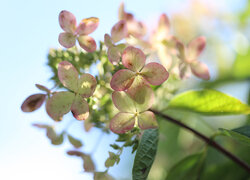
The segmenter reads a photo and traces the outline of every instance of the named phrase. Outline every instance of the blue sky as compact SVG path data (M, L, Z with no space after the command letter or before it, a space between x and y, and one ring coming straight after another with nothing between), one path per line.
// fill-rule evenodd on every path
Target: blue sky
M78 22L83 18L94 16L100 18L100 24L98 28L92 35L96 40L102 40L105 33L110 31L111 27L117 20L117 14L120 0L95 0L91 1L81 0L57 0L51 1L47 0L39 1L30 0L22 1L12 0L4 1L0 0L0 20L1 24L0 37L0 54L1 68L0 72L1 88L1 115L0 138L0 179L8 180L21 179L72 179L76 180L85 179L92 179L91 174L82 174L82 163L80 159L69 157L65 154L66 150L71 146L67 143L59 147L51 146L43 131L32 127L31 124L35 122L41 122L50 123L52 122L46 114L44 107L36 112L29 114L21 113L20 106L24 99L31 94L39 92L35 87L36 82L50 87L54 86L48 80L51 75L50 69L46 66L47 59L46 58L49 48L55 48L60 47L58 40L59 33L62 32L58 22L58 15L61 10L68 10L76 15ZM184 1L166 1L162 0L156 1L144 1L126 0L125 5L127 10L134 13L138 19L145 20L151 20L159 15L163 12L170 12L182 5ZM99 148L94 155L94 159L97 163L98 170L104 170L104 162L108 155L108 144L113 142L115 138L114 134L110 136L105 135L100 142ZM111 173L119 177L128 177L130 172L121 170L126 167L131 168L130 157L130 151L125 151L121 163L119 167L111 168ZM79 138L83 138L85 145L84 150L90 152L94 147L95 142L99 140L100 132L94 128L89 134L76 134ZM81 123L76 122L71 126L71 131L81 131ZM66 120L71 118L67 115Z

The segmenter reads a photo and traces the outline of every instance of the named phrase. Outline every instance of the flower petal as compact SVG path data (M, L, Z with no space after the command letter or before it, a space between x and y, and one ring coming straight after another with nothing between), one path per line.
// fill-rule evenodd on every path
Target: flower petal
M35 84L35 85L39 90L44 91L48 94L52 93L51 92L48 88L44 86L39 84Z
M60 32L58 40L61 45L66 48L70 48L74 46L76 41L76 37L71 33L65 32L61 33Z
M73 34L76 28L76 19L74 15L71 12L64 10L60 12L59 17L59 23L62 29L67 32L70 33L72 33Z
M96 88L97 83L95 77L94 77L90 74L86 73L82 75L81 75L79 80L78 81L78 93L83 97L87 98L93 95L94 92Z
M146 111L144 112L140 114L139 113L138 120L138 125L142 130L156 128L158 127L158 125L157 121L153 112L149 111Z
M208 69L207 65L203 63L198 61L195 61L190 64L190 65L192 73L196 76L205 80L209 80L210 78L209 70Z
M150 63L145 66L144 67L141 72L143 76L150 84L155 85L159 85L161 84L168 79L169 75L169 74L165 68L161 65L161 64L153 62L151 63Z
M99 24L99 18L94 17L90 17L90 18L83 19L78 26L76 30L76 33L79 35L87 35L93 32L94 31L95 31Z
M113 43L111 38L110 35L106 34L104 36L104 44L109 48L113 46Z
M134 72L127 69L122 69L118 71L113 75L113 76L110 83L111 88L117 91L123 91L129 88L133 82L134 80L135 74Z
M92 37L88 36L80 36L76 39L78 39L79 44L82 48L88 52L94 52L96 49L96 43L94 39Z
M129 96L135 101L135 105L138 112L142 112L147 110L152 106L154 99L154 94L152 89L144 79L143 77L139 77L137 76L134 81L131 87L126 91Z
M170 30L170 22L166 14L161 14L159 21L158 28L159 33L161 33L165 35L164 37L166 37L168 34Z
M146 58L146 57L143 52L139 49L131 46L128 46L124 51L122 55L122 62L125 67L131 70L136 72L141 70L145 64Z
M63 120L62 119L63 115L69 112L72 104L74 100L75 96L73 93L65 91L61 92L58 92L54 93L52 97L48 99L47 103L46 104L46 110L49 116L53 119L57 121Z
M119 91L114 91L112 94L112 100L116 108L122 112L124 112L135 113L136 111L135 103L125 92Z
M78 120L84 120L88 118L89 114L89 108L88 104L82 96L78 95L76 95L72 105L71 107L71 111L74 117Z
M122 53L126 46L125 44L118 44L120 45L109 47L107 54L108 52L108 58L110 62L114 65L117 65L120 61L122 54Z
M183 61L186 59L185 54L185 47L183 43L179 41L176 43L176 46L179 52L178 51L178 56L182 62Z
M135 115L133 114L120 112L120 113L117 114L111 119L110 124L110 128L112 132L120 134L124 133L132 129L133 129L135 122Z
M67 61L63 61L59 63L58 68L58 76L60 81L63 85L64 86L69 89L75 92L77 92L78 88L77 85L78 77L78 73L74 66L69 62Z
M185 79L189 77L190 69L190 68L186 63L182 62L179 64L179 75L181 79Z
M40 108L44 101L46 97L46 95L44 94L36 94L32 95L27 98L26 99L21 106L21 110L24 112L32 112L39 108Z
M123 39L124 38L128 35L128 31L127 27L126 22L125 20L121 20L113 26L111 30L111 37L114 43L115 43Z
M197 58L203 50L205 48L206 42L206 38L202 36L201 36L197 38L196 38L189 43L187 47L187 58L189 61L197 59Z

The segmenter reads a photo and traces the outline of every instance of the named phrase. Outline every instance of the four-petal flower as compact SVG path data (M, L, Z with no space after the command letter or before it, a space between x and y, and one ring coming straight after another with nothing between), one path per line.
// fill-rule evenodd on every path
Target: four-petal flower
M78 120L84 120L88 118L89 112L89 108L87 103L84 98L88 98L94 93L97 83L95 78L91 75L87 73L83 74L78 79L78 73L72 64L67 61L62 61L58 67L58 75L59 79L63 86L74 92L67 91L55 92L52 97L48 99L46 106L47 112L51 118L57 121L61 120L64 114L69 113L70 109L74 117Z
M183 78L185 77L187 72L189 69L190 68L193 74L196 76L205 80L209 80L210 78L209 70L208 69L207 65L197 60L198 57L202 52L205 47L206 43L206 41L205 37L201 36L194 39L190 42L189 42L187 46L185 46L180 42L177 43L177 47L179 51L179 55L178 55L181 61L180 66L179 64L180 73L180 77Z
M87 35L91 33L97 28L99 23L99 19L95 17L91 17L86 19L83 19L77 27L76 22L76 18L71 12L64 10L60 12L59 17L59 21L61 28L66 32L60 33L59 38L59 42L62 46L66 48L70 48L74 46L77 39L81 47L88 52L92 52L96 50L96 43L94 39L91 37Z
M123 65L128 69L123 69L116 72L113 77L110 84L112 88L113 89L117 91L124 91L130 88L132 84L143 81L147 83L145 84L159 85L161 84L168 79L169 74L167 71L161 64L153 62L149 63L145 65L146 57L143 52L139 49L131 46L128 46L124 51L122 55L122 61Z
M110 129L115 133L122 134L134 128L132 127L138 126L140 129L145 130L143 129L157 128L158 126L156 119L154 115L155 114L150 111L146 111L152 106L153 102L154 96L151 92L151 88L147 86L143 86L140 90L145 96L144 97L144 102L140 104L139 104L128 96L125 92L118 91L114 91L112 95L112 99L115 106L120 112L115 115L110 122Z

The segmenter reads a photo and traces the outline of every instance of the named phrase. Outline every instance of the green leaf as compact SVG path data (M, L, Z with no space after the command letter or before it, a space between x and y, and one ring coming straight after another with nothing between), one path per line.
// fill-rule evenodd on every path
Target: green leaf
M221 128L220 130L222 131L224 135L231 137L238 141L245 143L250 146L250 126L244 126L236 129L230 130L229 130Z
M58 136L55 137L57 138L51 139L51 143L54 145L59 145L63 143L64 137L64 133L62 133Z
M81 141L75 138L70 135L68 135L69 142L76 148L79 148L83 145Z
M249 49L247 53L243 55L238 54L235 61L233 68L233 76L237 78L246 78L250 77L250 49Z
M110 167L114 166L115 162L116 163L118 164L120 160L120 159L119 155L114 154L116 153L110 152L109 153L109 157L105 162L105 167L109 168Z
M198 154L194 154L186 157L179 162L169 170L169 173L166 179L167 180L186 180L188 177L188 180L195 180L199 178L200 172L204 163L205 155L204 153L200 153Z
M132 172L133 178L133 180L137 180L146 179L148 175L155 158L156 153L157 149L158 139L158 129L147 129L149 130L145 130L142 136L135 158Z
M202 114L203 115L227 115L246 114L250 114L250 107L247 105L242 103L242 102L235 98L218 91L206 89L207 90L193 91L188 91L180 94L174 97L170 102L168 107L171 109L178 109L190 111Z

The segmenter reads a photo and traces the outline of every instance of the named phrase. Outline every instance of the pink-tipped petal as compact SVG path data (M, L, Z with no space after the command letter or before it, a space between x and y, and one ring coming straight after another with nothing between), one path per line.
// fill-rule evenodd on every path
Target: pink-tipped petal
M71 33L65 32L61 33L60 32L58 40L61 45L66 48L70 48L74 46L76 41L76 37Z
M71 107L71 111L74 117L78 120L84 120L88 118L89 114L89 108L88 104L82 96L78 95L76 95L72 105Z
M115 43L121 40L127 36L128 32L127 25L126 27L126 22L125 20L121 20L113 26L111 30L111 37L114 43Z
M99 18L94 17L90 17L90 18L83 19L78 26L76 30L76 34L81 35L87 35L93 32L94 31L95 31L99 24Z
M134 112L136 112L136 108L134 102L125 92L119 91L114 91L112 94L112 100L116 108L122 112L136 113Z
M113 43L111 38L110 35L106 34L104 36L104 41L105 45L109 48L113 46Z
M194 75L205 80L209 80L210 78L209 70L208 69L207 65L203 63L198 61L194 61L194 62L190 64L191 70Z
M94 39L92 37L88 36L80 36L76 39L78 39L79 44L82 48L88 52L94 52L96 49L96 43Z
M120 44L116 46L109 47L108 52L107 51L109 61L114 65L117 65L120 61L122 54L122 53L126 46L125 44Z
M113 76L110 83L111 88L117 91L123 91L129 88L133 82L134 80L135 74L134 72L127 69L123 69L118 71L113 75Z
M179 41L176 43L176 45L178 52L177 54L181 61L184 61L186 59L185 54L185 47L183 43Z
M169 75L169 74L165 68L161 65L161 64L153 62L151 63L150 63L145 66L144 67L141 72L143 76L150 84L155 85L159 85L161 84L168 79Z
M158 31L162 31L162 34L164 32L166 36L169 32L170 28L170 22L166 14L162 14L160 17L158 27Z
M139 113L138 120L138 125L142 130L149 129L157 128L158 126L157 120L156 119L154 113L150 111L145 111L147 112L144 112L140 114Z
M154 93L152 89L144 79L145 78L136 77L132 85L126 92L135 102L135 105L138 112L142 112L147 110L152 106L154 99Z
M121 134L133 129L135 122L135 115L133 114L120 112L120 113L117 114L111 119L110 124L110 128L112 132L116 133Z
M181 79L184 79L189 77L190 69L190 68L186 63L182 62L179 64L179 75Z
M143 67L145 65L146 57L143 52L139 49L131 46L128 46L124 51L122 55L122 62L125 67L135 72L140 71Z
M130 18L129 14L127 14L127 19L128 17L127 23L128 33L135 37L136 38L140 39L146 34L147 30L145 25L141 22L139 22L134 19L133 20L133 16L131 17Z
M189 43L187 47L187 59L190 61L197 59L197 58L201 53L204 49L206 44L206 38L202 36L201 36L197 38L196 38Z
M62 29L66 32L71 33L73 34L76 28L76 19L74 15L71 12L64 10L60 12L59 17L59 23Z
M97 83L95 77L94 77L90 74L86 73L82 75L81 75L79 80L78 81L78 93L83 97L87 98L93 95L94 92L96 88Z
M54 93L52 97L48 99L47 103L46 104L46 110L49 116L56 121L58 121L62 120L63 115L69 112L71 108L71 106L74 100L75 96L73 93L65 91L61 92L58 92Z
M125 18L125 13L124 8L124 4L122 1L119 7L118 14L119 21L120 20L126 19Z
M39 108L40 108L44 101L46 97L46 95L44 94L35 94L33 95L32 95L27 98L26 99L21 106L21 110L24 112L32 112L38 109Z
M63 85L64 86L69 89L75 92L77 92L78 88L77 84L78 78L78 73L74 66L69 62L67 61L63 61L59 63L58 68L58 76L60 81Z

